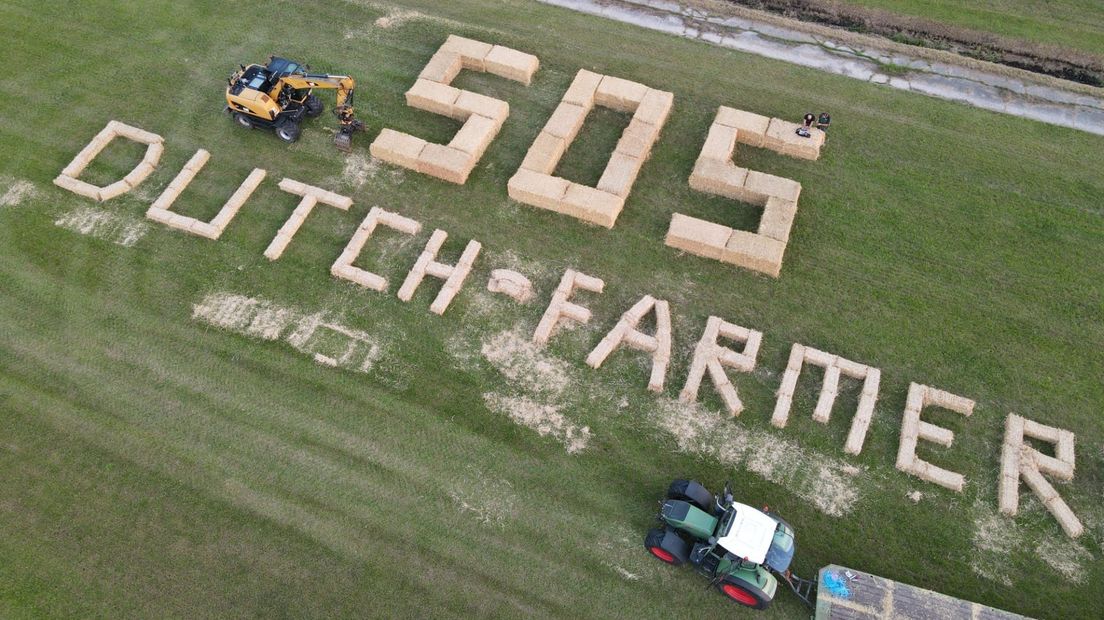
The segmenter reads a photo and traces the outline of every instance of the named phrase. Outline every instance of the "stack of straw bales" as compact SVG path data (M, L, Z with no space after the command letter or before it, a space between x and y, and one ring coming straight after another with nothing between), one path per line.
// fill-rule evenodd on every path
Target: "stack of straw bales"
M505 269L495 269L491 273L487 286L488 291L508 296L520 303L524 304L531 300L534 294L532 284L528 278L516 271Z
M424 250L407 276L398 293L398 297L405 302L410 301L418 287L427 275L444 280L444 284L430 307L430 311L440 316L445 312L453 299L462 287L481 249L481 244L475 240L470 240L460 258L454 266L436 261L439 252L448 235L444 230L438 229L433 232Z
M791 131L798 125L744 111L722 106L718 111L689 180L691 187L699 191L722 196L765 207L757 233L735 230L729 227L680 214L674 214L666 239L666 245L697 255L733 264L775 277L779 275L785 250L796 214L801 185L792 180L739 167L733 161L737 143L766 148L791 156L816 160L824 138L823 132L815 130L812 138L802 138Z
M673 102L673 94L623 79L580 70L554 112L531 146L520 168L508 183L508 193L514 200L540 208L554 211L609 228L613 226L670 112ZM624 131L596 187L585 186L553 175L563 155L574 140L595 104L634 115Z
M342 210L348 210L352 205L352 199L323 189L305 184L288 178L283 178L278 185L281 190L302 197L301 201L278 232L264 252L264 256L270 260L277 260L282 254L298 230L317 204L321 203Z
M599 293L604 290L604 282L600 279L569 268L564 274L558 286L554 292L552 298L533 335L533 342L542 345L546 344L561 320L569 320L585 325L591 318L591 313L589 309L569 301L576 289Z
M804 363L809 363L824 368L824 377L816 406L812 417L815 421L825 424L829 422L832 409L838 393L838 386L841 375L864 381L858 405L844 448L846 453L856 455L860 453L874 415L874 409L880 386L880 370L810 347L795 343L792 348L777 396L776 405L770 422L779 429L786 426L798 380Z
M685 386L680 393L680 400L687 403L696 402L701 382L707 370L715 388L721 396L731 416L737 416L743 409L743 404L738 395L738 391L728 378L725 368L731 368L741 372L751 372L755 367L762 338L762 332L745 328L725 321L715 316L709 316L702 338L696 346ZM720 337L744 343L743 350L739 352L718 343Z
M1019 501L1019 484L1021 477L1056 519L1069 537L1076 538L1084 533L1083 525L1043 474L1049 475L1064 481L1071 481L1075 472L1074 432L1049 426L1010 413L1006 420L1006 430L1002 449L1001 476L998 488L998 499L1000 511L1005 515L1014 516L1018 513ZM1055 457L1047 455L1024 443L1025 436L1055 445Z
M359 256L364 246L377 227L381 225L406 234L415 235L421 231L421 223L409 218L382 209L374 206L355 232L342 253L331 267L331 274L336 277L352 281L360 285L379 292L387 291L388 283L385 277L357 267L353 264Z
M954 433L947 429L921 420L920 416L924 406L936 406L968 416L972 414L975 404L972 400L937 389L911 382L907 397L896 464L897 469L960 493L965 485L965 478L961 474L940 468L919 458L916 454L918 440L927 440L949 448L953 444Z
M431 143L416 137L389 129L384 129L370 147L371 154L376 158L456 184L464 184L509 115L509 106L507 102L453 87L451 83L461 69L490 73L528 85L539 66L539 60L535 56L500 46L451 35L430 60L406 95L407 105L464 121L462 128L447 145Z
M74 158L53 181L55 185L77 194L101 202L117 197L128 192L147 178L157 166L164 149L162 136L117 121L111 120ZM117 137L122 137L148 146L143 159L122 179L104 187L96 186L79 179L80 175L95 158Z
M593 368L599 368L608 356L622 344L641 351L651 354L653 362L648 389L658 393L662 392L671 355L672 327L668 302L646 295L624 314L616 325L591 352L586 359L586 363ZM654 336L639 331L637 327L644 316L654 311L656 318L656 332Z

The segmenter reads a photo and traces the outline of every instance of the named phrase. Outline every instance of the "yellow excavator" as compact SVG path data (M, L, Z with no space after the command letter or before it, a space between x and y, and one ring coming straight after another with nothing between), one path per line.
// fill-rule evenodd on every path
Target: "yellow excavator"
M333 111L340 125L334 140L337 147L346 152L351 150L352 133L364 129L364 123L356 119L353 104L355 80L348 76L310 73L308 66L283 58L270 56L266 64L239 65L241 69L230 76L226 92L227 105L225 109L239 125L248 128L272 128L281 140L291 143L299 139L303 117L316 117L322 113L325 105L312 91L316 89L336 89L336 104Z

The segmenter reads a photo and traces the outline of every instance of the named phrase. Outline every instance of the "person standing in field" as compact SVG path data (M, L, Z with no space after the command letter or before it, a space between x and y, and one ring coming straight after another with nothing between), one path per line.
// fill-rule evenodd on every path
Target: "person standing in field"
M825 112L821 112L817 121L817 128L821 130L826 132L830 126L831 120L829 113Z

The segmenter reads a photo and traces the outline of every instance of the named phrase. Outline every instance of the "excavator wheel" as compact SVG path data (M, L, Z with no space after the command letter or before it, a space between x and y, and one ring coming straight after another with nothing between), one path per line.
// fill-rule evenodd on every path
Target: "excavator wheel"
M324 104L316 95L309 95L305 102L306 114L309 117L318 117L324 110Z
M249 129L253 129L254 125L251 119L246 115L240 112L234 112L233 117L236 123L243 127Z
M289 143L293 143L297 141L301 132L301 128L299 124L295 122L284 122L276 127L276 135L282 140Z

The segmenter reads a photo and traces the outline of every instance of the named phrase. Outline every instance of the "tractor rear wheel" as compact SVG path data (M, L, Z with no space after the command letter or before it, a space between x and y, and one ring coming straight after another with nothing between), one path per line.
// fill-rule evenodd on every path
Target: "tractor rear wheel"
M689 556L689 545L671 528L653 528L645 538L645 548L657 558L666 563L677 566L686 562Z
M233 117L236 123L245 128L250 129L254 128L254 125L252 121L246 114L239 112L234 112Z
M687 502L704 511L709 514L713 514L713 496L705 487L696 481L679 479L672 482L667 491L667 499L674 499Z
M324 110L324 104L316 95L309 95L305 101L306 115L309 117L318 117Z
M292 121L283 123L276 127L276 135L282 140L289 143L293 143L297 141L301 132L300 124Z
M718 585L722 593L731 600L745 606L760 610L766 609L769 605L771 601L763 591L751 584L737 579L727 578Z

